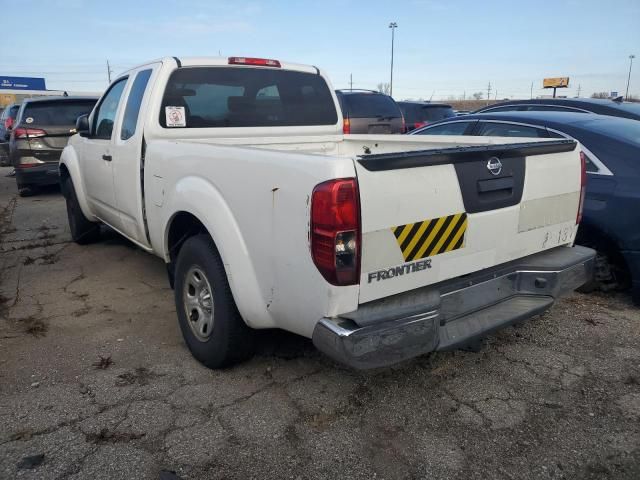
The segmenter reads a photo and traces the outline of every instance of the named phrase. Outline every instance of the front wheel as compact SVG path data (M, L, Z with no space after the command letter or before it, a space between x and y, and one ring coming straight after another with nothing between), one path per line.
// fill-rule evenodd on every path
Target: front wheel
M174 291L176 308L180 326L185 342L195 358L209 368L219 368L233 365L250 357L253 351L253 332L242 319L234 301L221 258L211 238L203 234L188 238L180 250L175 267L175 287Z
M66 178L62 184L67 209L68 221L71 235L74 242L82 245L94 242L98 240L100 233L100 224L89 221L84 215L80 207L71 178Z

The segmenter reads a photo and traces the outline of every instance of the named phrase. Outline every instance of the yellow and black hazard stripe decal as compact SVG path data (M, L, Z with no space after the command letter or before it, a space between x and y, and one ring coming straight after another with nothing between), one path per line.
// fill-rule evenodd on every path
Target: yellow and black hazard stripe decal
M462 248L464 244L467 225L467 213L461 213L394 227L392 230L406 262L440 254Z

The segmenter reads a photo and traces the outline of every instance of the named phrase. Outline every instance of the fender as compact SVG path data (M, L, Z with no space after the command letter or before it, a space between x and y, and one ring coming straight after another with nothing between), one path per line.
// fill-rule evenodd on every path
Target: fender
M180 212L186 212L195 216L207 229L217 247L223 261L232 294L243 319L251 328L273 328L278 326L265 307L268 302L259 287L258 280L251 256L236 220L227 203L217 188L205 179L198 177L191 176L180 179L172 192L165 192L165 206L162 210L162 254L166 262L170 261L168 243L169 228L174 217ZM152 240L155 244L154 236L161 232L151 232Z
M63 165L65 166L72 180L73 184L80 207L85 217L89 220L95 222L99 221L91 211L88 204L82 176L80 170L79 162L77 153L73 147L73 145L67 145L62 152L59 164L59 168Z

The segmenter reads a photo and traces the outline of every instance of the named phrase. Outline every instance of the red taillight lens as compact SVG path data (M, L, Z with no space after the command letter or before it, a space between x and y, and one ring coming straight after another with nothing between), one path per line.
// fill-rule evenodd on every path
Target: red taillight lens
M327 181L316 186L313 191L311 206L311 251L313 260L319 271L328 282L334 285L351 285L359 283L360 265L360 247L361 239L359 198L356 178L347 178Z
M343 123L343 134L350 134L350 121L348 118L344 118Z
M258 58L242 57L229 57L228 62L230 64L249 65L256 66L260 66L275 67L279 68L282 66L278 60Z
M582 219L585 196L586 185L587 181L586 159L586 155L581 150L580 154L581 166L580 193L580 197L578 211L576 219L576 224L580 223Z
M22 139L25 138L30 138L41 137L46 135L45 131L39 129L21 128L16 128L13 132L14 137Z
M5 130L10 130L13 125L14 121L13 118L9 117L8 116L5 120L4 125Z
M417 129L427 125L429 123L427 122L415 122L414 124L414 128Z

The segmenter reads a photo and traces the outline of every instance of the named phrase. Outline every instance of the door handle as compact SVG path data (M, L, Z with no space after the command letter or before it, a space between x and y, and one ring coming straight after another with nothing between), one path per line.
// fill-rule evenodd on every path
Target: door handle
M112 156L110 155L103 154L102 157L103 160L108 161L112 161Z

